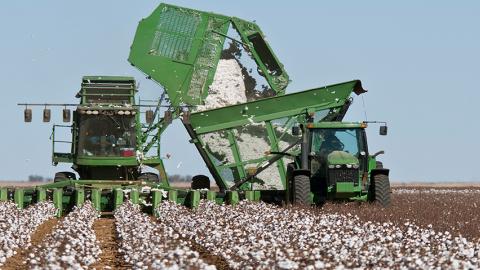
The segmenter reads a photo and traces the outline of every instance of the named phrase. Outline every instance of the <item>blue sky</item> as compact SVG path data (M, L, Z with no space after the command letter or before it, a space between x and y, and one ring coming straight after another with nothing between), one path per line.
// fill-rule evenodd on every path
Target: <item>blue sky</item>
M234 16L256 21L267 35L267 39L286 68L292 80L287 92L297 91L358 78L369 91L364 97L368 119L389 121L389 137L377 136L378 128L372 126L369 132L370 152L385 149L384 164L391 169L391 178L396 181L480 181L477 170L480 148L477 102L480 98L477 81L480 76L480 15L480 1L400 1L393 4L389 1L211 1L169 1L168 3ZM140 94L146 98L158 97L163 89L147 79L126 61L139 19L149 15L160 2L150 1L18 1L0 2L0 73L2 86L0 103L3 123L0 135L0 179L26 179L31 173L52 177L55 171L68 169L68 165L55 167L51 166L50 124L41 123L41 108L34 109L34 122L27 124L23 123L23 109L15 105L19 102L41 102L76 103L75 95L82 75L134 75L141 85ZM174 155L166 164L169 173L195 174L207 171L182 127L177 123L167 131L163 140L163 150ZM347 120L365 120L362 98L357 98L347 116ZM61 109L53 109L53 122L61 123Z

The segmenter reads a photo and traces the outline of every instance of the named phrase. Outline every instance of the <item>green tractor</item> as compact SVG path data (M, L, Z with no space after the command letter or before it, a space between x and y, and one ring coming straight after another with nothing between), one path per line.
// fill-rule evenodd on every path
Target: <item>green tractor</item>
M327 122L303 124L300 129L296 127L294 133L298 133L301 128L302 133L301 152L295 157L294 162L288 164L287 173L287 180L290 186L292 202L299 204L322 203L328 199L347 199L377 202L380 206L388 207L391 203L389 177L389 170L384 168L381 162L376 160L377 156L383 153L383 150L372 155L369 154L365 129L368 125L364 123ZM387 135L387 126L380 126L380 135Z
M389 170L384 168L376 159L383 151L370 155L367 144L366 132L367 122L353 123L342 121L352 102L354 94L359 95L366 93L358 79L348 82L325 86L313 89L191 114L188 120L184 125L220 189L244 192L249 190L258 191L261 200L269 202L303 204L320 204L327 200L374 201L383 206L388 206L390 202ZM369 122L383 124L380 128L380 135L387 135L387 127L385 122Z

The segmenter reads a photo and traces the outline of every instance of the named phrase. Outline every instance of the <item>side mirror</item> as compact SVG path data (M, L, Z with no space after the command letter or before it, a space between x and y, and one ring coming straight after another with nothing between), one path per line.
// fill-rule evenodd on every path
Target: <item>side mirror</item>
M150 109L146 111L146 123L151 124L153 123L154 119L154 114L153 110L150 110Z
M24 111L24 122L31 122L32 120L32 110L27 108Z
M51 110L46 108L43 111L43 122L50 122L51 116Z
M300 130L299 126L293 126L292 129L292 135L297 136L301 135L300 134Z
M70 109L63 109L63 122L67 123L70 122L71 118L71 113Z
M384 126L380 126L379 134L383 136L387 135L388 131L388 127L386 125Z
M379 151L376 153L371 156L375 158L377 157L377 156L385 154L385 151L381 150L382 151Z

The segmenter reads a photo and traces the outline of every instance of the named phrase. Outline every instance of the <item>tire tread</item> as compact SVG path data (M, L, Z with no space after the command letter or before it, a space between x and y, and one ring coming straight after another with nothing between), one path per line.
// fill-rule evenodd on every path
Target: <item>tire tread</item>
M389 177L383 174L379 174L374 176L374 190L375 202L382 206L383 207L389 207L391 204L391 192L390 188Z
M308 176L304 175L297 175L295 176L294 177L294 203L297 204L301 205L305 205L309 204L310 186L310 179Z

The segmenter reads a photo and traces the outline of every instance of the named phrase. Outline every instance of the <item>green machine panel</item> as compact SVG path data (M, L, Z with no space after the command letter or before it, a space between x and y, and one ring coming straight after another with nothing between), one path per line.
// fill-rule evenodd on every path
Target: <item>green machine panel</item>
M250 52L262 74L275 92L283 94L289 80L286 72L266 41L258 25L239 19L211 13L164 4L160 4L156 10L148 17L140 21L131 49L129 57L129 62L165 88L172 105L201 105L208 94L209 87L212 83L229 28L233 26L242 39L239 43Z

